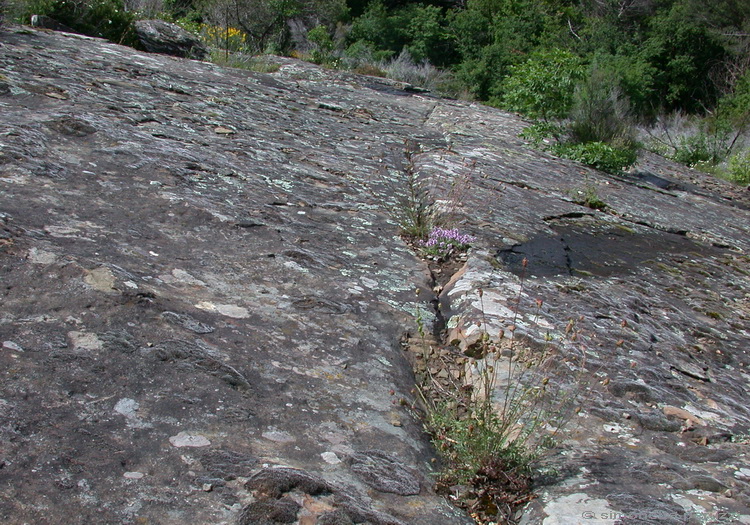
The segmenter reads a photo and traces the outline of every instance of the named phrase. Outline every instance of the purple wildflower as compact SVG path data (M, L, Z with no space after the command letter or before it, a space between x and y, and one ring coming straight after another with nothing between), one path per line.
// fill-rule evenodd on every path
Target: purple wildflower
M462 251L466 249L471 243L475 241L475 237L466 234L462 234L459 230L442 228L437 227L432 230L427 240L421 242L421 245L426 251L435 255L446 256L455 250Z

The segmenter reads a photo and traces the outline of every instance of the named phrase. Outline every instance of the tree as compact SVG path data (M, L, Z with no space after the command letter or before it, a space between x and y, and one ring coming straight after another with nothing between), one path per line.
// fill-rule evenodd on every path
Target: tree
M717 99L717 90L709 78L710 71L726 59L727 52L715 33L678 3L667 12L658 14L649 20L649 36L643 43L638 54L643 61L652 66L654 71L653 86L655 92L654 105L660 105L662 110L667 111L681 110L693 113L702 111L713 106Z
M287 50L290 46L289 21L296 19L301 19L306 22L307 27L332 24L346 13L345 0L206 0L199 8L205 15L206 22L224 28L237 28L246 35L246 42L252 51L258 53L270 50L280 52Z

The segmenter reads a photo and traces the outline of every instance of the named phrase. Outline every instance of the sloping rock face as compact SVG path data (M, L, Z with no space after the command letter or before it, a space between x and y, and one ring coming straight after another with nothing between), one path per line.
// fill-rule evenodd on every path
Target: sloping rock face
M134 28L137 35L144 48L150 52L200 60L204 59L209 55L209 51L199 38L177 25L160 20L139 20L134 23Z
M412 398L413 376L399 341L432 304L441 304L432 321L436 330L480 323L492 334L521 334L531 345L551 342L561 357L549 381L575 393L579 408L547 461L552 473L539 482L539 497L517 515L525 523L750 523L747 389L750 285L747 193L650 157L635 174L615 178L530 149L517 137L524 123L494 109L407 92L386 81L323 70L311 65L280 59L281 70L270 76L135 51L94 39L9 28L0 34L0 267L2 272L0 428L0 519L5 523L243 523L369 523L458 524L472 522L432 492L431 452L420 424L399 400ZM400 238L391 215L402 174L382 167L403 166L405 139L417 145L408 158L433 187L477 241L463 269L450 280L431 273ZM576 203L594 192L608 207L598 212Z

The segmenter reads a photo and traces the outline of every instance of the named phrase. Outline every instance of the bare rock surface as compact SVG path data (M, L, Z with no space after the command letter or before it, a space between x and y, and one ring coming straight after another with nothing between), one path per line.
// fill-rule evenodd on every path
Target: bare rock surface
M162 20L139 20L134 23L134 29L140 41L146 50L150 52L200 60L206 58L209 52L206 46L201 42L199 38L176 24L169 23Z
M549 476L538 480L539 496L517 516L524 523L750 523L750 410L747 405L750 324L749 193L651 156L634 173L616 178L530 149L518 136L524 122L494 109L407 91L399 83L329 71L286 58L271 76L139 52L95 39L9 27L0 32L0 341L0 522L11 524L142 523L459 524L472 522L433 492L432 453L418 420L397 399L410 399L414 380L399 341L415 324L416 300L441 304L433 319L436 330L483 321L493 336L510 324L532 344L552 343L561 355L586 356L552 372L551 382L580 392L580 408L547 461ZM429 299L436 280L400 237L391 215L399 175L381 168L403 153L406 138L419 146L411 159L438 192L465 187L454 204L463 230L478 237L464 267ZM593 192L608 206L601 212L580 205L580 195Z

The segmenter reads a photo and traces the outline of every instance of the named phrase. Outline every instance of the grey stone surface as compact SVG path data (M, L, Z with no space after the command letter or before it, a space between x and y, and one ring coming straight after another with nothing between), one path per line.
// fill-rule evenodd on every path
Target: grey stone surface
M546 462L555 470L520 517L526 524L572 523L591 511L603 523L750 523L747 472L750 305L749 192L648 155L635 174L613 177L534 150L517 137L525 122L491 108L404 91L399 83L333 71L279 57L280 71L267 75L146 53L75 35L6 27L0 34L0 295L0 355L0 522L9 523L87 524L92 523L228 524L251 520L278 522L455 524L471 522L432 491L431 452L419 420L395 399L410 399L414 379L399 342L406 331L414 332L417 307L434 326L485 322L492 336L512 326L533 349L551 345L559 358L549 370L550 386L577 393L579 408ZM455 205L458 227L478 238L462 270L441 288L401 238L390 214L401 175L382 167L403 163L406 138L418 145L411 158L438 194L464 187ZM369 450L387 450L394 472L402 464L420 485L420 494L400 495L374 488L351 470L351 459ZM274 467L292 469L311 483L290 482L262 495L252 482ZM609 207L598 213L575 203L576 192L593 189ZM201 447L171 445L170 436L201 436ZM433 300L441 309L429 316Z
M177 25L160 20L139 20L134 23L134 29L140 41L148 52L170 55L185 58L191 58L201 60L206 58L209 52L206 46L201 42L199 38Z
M381 451L371 450L353 455L351 462L351 469L369 486L379 491L405 496L416 495L420 493L420 486L419 479L395 458Z

